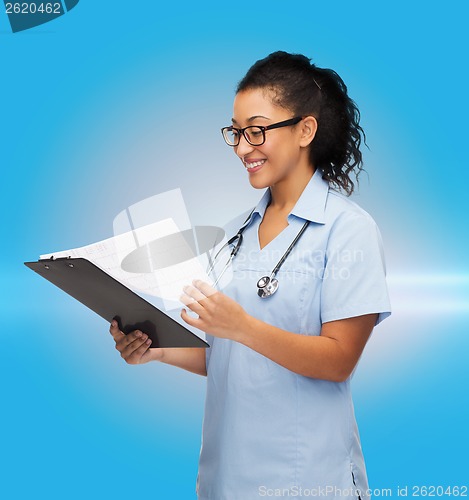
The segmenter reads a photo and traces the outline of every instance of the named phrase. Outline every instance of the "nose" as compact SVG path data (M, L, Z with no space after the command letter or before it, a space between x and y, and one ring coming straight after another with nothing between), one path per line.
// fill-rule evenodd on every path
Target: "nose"
M242 159L245 156L254 150L254 146L248 143L246 139L242 133L241 135L240 141L238 145L238 146L235 147L235 151L238 157Z

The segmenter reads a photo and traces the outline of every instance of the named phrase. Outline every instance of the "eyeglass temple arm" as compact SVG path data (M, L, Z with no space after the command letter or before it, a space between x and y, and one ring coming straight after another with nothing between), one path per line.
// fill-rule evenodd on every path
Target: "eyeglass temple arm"
M258 128L260 128L264 130L265 131L283 127L290 123L292 124L290 125L294 125L300 122L304 117L302 116L298 116L293 118L292 118L281 122L266 126L258 126Z

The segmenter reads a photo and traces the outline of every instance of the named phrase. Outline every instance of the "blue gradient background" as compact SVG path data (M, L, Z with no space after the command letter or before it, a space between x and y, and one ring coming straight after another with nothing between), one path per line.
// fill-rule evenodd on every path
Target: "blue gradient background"
M150 2L81 1L75 10L50 23L22 33L11 34L6 14L0 14L1 103L0 108L1 228L1 396L0 498L117 498L194 499L204 395L204 379L164 365L127 366L117 354L105 322L24 267L23 261L36 259L41 253L79 246L111 236L113 216L126 207L156 193L181 187L193 224L221 224L253 205L262 194L250 188L243 168L222 141L218 128L230 122L234 86L254 61L277 49L305 53L321 66L332 67L343 77L360 108L370 150L365 151L367 172L354 199L375 216L384 237L394 312L373 334L353 381L355 402L371 488L393 488L409 485L468 485L467 471L469 268L467 262L468 232L467 113L467 12L462 1L429 4L425 2L316 2L235 4L178 2L163 6Z

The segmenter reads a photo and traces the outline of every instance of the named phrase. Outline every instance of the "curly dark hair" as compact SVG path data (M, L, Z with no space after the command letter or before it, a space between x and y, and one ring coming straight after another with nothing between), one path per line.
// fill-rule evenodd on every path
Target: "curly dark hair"
M251 89L267 89L272 92L274 104L289 110L296 116L314 116L319 124L316 135L310 148L310 159L313 165L322 171L323 178L349 195L354 191L354 183L350 177L353 172L358 182L358 175L363 168L362 154L360 148L362 141L366 144L365 134L359 123L360 113L356 104L347 94L347 87L341 78L335 71L318 67L303 55L278 51L256 62L237 86L236 93Z

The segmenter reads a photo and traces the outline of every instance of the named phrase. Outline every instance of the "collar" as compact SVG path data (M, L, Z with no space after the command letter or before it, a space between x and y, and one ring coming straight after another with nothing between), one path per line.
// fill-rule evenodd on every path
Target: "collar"
M325 224L325 208L329 189L329 185L328 181L322 179L322 170L316 169L313 175L300 196L300 197L290 213L302 219L321 224ZM254 209L249 221L246 221L246 226L250 223L255 213L259 214L263 218L267 207L270 202L271 197L270 188L268 188Z

